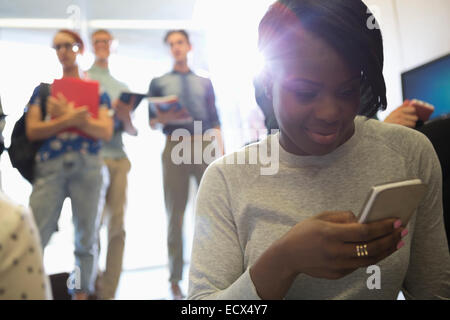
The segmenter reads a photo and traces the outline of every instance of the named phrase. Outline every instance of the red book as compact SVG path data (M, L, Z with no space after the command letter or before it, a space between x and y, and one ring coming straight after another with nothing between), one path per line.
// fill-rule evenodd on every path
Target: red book
M93 118L98 118L99 104L99 82L91 80L84 80L76 78L63 78L54 80L54 81L51 87L51 95L56 98L58 93L62 93L69 102L74 102L75 107L87 106L90 113ZM73 128L64 131L75 132L81 135L85 136L87 135L79 130Z

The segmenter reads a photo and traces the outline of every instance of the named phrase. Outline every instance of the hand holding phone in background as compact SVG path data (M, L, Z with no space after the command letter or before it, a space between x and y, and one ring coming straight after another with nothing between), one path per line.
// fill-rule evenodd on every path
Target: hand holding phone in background
M405 100L403 104L392 112L384 121L384 122L397 124L412 128L416 127L418 120L423 122L427 121L433 112L434 108L431 104L415 99L413 100Z
M416 113L420 120L424 121L422 122L428 121L431 115L434 111L434 106L426 102L420 100L414 99L410 102L410 105L414 106L416 110Z

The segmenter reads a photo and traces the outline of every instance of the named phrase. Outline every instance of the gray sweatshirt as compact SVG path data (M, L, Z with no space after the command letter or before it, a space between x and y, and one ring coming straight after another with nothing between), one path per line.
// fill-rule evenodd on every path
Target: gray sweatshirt
M442 205L442 180L440 164L431 143L425 136L414 130L357 116L355 120L355 134L345 143L329 154L322 156L299 156L288 153L279 144L279 135L275 134L266 139L220 159L210 165L204 175L198 192L194 239L190 270L188 299L259 299L248 270L267 248L286 233L296 224L321 212L351 210L356 216L360 211L371 187L383 183L419 178L429 185L427 193L408 224L409 234L404 238L405 246L377 264L379 268L380 290L367 285L374 271L361 268L338 280L319 279L303 274L298 275L287 294L285 299L396 299L401 289L406 299L450 298L450 258L444 228ZM259 154L258 161L254 161L254 154ZM266 162L272 156L272 163ZM265 171L270 165L272 170Z

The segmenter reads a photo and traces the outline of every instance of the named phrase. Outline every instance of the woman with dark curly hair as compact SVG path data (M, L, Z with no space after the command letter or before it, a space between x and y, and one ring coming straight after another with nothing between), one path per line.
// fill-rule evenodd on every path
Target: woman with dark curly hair
M280 0L271 6L259 25L259 46L268 61L263 81L265 95L272 103L280 132L213 163L206 171L197 197L196 222L190 274L189 299L396 299L401 289L406 298L450 298L450 260L443 223L442 206L442 180L438 158L431 144L424 135L412 129L368 119L386 106L386 90L383 74L383 44L380 30L366 25L371 13L361 0ZM394 217L365 224L359 224L354 214L359 213L372 186L417 178L429 186L424 198L408 223ZM267 176L261 170L268 164L261 161L255 164L232 164L234 159L253 155L262 148L277 158L278 170ZM367 268L372 265L379 266L381 282L373 288L367 285Z

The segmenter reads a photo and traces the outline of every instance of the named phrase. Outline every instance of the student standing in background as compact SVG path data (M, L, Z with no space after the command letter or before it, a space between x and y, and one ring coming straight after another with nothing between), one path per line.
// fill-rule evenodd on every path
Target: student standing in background
M105 207L102 218L101 225L106 222L108 233L108 240L105 271L98 275L98 298L105 299L114 299L122 269L125 240L124 215L126 206L127 186L127 177L131 164L124 150L122 138L123 131L135 137L138 133L131 121L131 112L133 105L133 100L127 105L119 99L121 93L129 90L127 86L114 78L110 73L108 63L113 37L109 31L100 29L94 32L91 37L95 58L95 63L87 72L89 78L98 81L104 91L108 94L112 101L112 106L115 113L114 118L114 133L112 139L103 146L101 154L108 169L109 177L109 184L104 184L107 189Z
M104 197L102 193L103 177L103 162L99 153L103 141L111 139L114 124L109 114L110 103L107 94L100 95L98 118L92 118L86 106L76 108L63 97L47 97L46 110L49 117L43 119L40 104L41 86L37 86L34 91L28 105L26 116L26 134L30 141L44 141L36 154L33 187L29 202L39 230L43 249L47 245L56 228L64 201L67 196L71 201L75 231L75 263L79 269L80 285L71 290L73 299L86 300L94 291L94 284L96 276L97 244L97 230ZM70 30L59 30L53 40L53 46L63 70L63 78L80 78L80 71L75 58L84 51L84 43L78 34ZM77 128L89 137L73 132L62 132L70 128Z
M211 81L201 77L192 72L188 65L188 54L192 49L188 33L183 30L172 30L166 34L164 41L170 48L174 63L173 71L151 81L149 92L150 96L157 97L172 95L177 95L180 105L184 108L178 111L172 109L167 112L149 109L150 125L155 128L159 125L163 125L163 132L167 137L166 144L162 157L164 194L168 220L168 237L167 242L168 248L171 289L172 298L177 299L182 299L183 295L178 283L182 279L183 261L182 227L184 213L187 202L189 187L189 176L194 175L198 184L207 166L203 160L201 164L189 163L175 164L171 156L173 148L181 142L170 137L178 129L185 129L188 134L180 139L189 139L188 143L191 147L192 155L194 151L194 141L200 142L203 151L208 144L203 141L205 131L209 129L217 129L218 156L222 155L224 151L220 130L220 125L215 104L215 96ZM189 114L194 121L201 121L202 129L200 133L194 132L194 122L192 121L182 124L170 124L174 120L187 119Z

